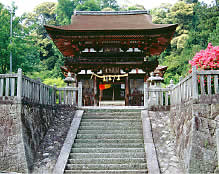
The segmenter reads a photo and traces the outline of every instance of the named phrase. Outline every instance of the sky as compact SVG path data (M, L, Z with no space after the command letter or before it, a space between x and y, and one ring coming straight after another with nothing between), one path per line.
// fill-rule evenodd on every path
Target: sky
M0 2L4 4L6 6L11 6L12 2L13 1L15 2L15 4L18 8L16 11L16 15L19 16L25 12L30 12L38 5L43 2L57 2L57 0L4 0L0 0ZM145 9L148 10L157 7L162 3L171 3L173 4L177 2L177 0L118 0L118 1L120 5L125 4L131 5L140 4L144 5ZM210 4L212 0L201 0L199 1L204 1L205 3Z

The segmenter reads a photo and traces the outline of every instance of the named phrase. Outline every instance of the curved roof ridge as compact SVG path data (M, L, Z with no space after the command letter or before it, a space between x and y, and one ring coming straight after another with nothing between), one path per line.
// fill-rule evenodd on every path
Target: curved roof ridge
M74 15L133 15L137 14L135 15L140 14L149 14L149 12L145 10L134 10L130 11L74 11Z

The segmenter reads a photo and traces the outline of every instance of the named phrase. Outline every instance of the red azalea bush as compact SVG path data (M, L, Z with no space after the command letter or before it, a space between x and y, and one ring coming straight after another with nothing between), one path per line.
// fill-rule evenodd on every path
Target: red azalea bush
M205 70L219 70L219 46L215 46L214 48L210 42L205 50L202 50L195 55L192 60L189 61L189 64L191 64L191 66L195 66L198 68L196 69Z

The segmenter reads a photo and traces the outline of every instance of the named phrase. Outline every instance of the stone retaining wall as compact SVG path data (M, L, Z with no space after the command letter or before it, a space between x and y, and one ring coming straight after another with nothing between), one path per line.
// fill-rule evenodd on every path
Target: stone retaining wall
M31 170L34 160L40 144L41 144L43 139L56 117L57 117L63 113L66 114L67 111L71 112L75 108L69 107L66 112L61 106L41 105L29 102L22 101L23 104L17 103L16 97L11 97L10 100L4 101L0 101L0 171L10 171L26 173Z
M73 118L74 118L75 112L75 108L72 106L57 106L56 111L56 116L52 125L51 125L44 138L38 149L35 160L34 161L34 168L32 172L32 173L37 174L48 174L52 173L53 170L65 140L69 129Z
M21 111L21 104L16 103L16 101L11 98L11 100L7 101L0 101L0 171L18 171L23 173L27 173L27 164L25 154L23 136L22 130Z
M191 101L181 104L182 105L171 106L170 113L170 118L171 126L175 135L176 139L176 152L178 156L183 162L186 173L213 173L217 166L216 138L216 130L219 126L218 124L219 118L219 104L217 103L219 100L215 100L219 96L210 97L206 96L206 100L201 99L195 102Z
M30 169L32 168L33 160L34 162L35 155L42 140L49 128L55 118L56 109L54 106L48 105L41 105L32 103L24 102L22 106L21 113L21 117L23 133L23 139L25 148L26 156L28 167Z

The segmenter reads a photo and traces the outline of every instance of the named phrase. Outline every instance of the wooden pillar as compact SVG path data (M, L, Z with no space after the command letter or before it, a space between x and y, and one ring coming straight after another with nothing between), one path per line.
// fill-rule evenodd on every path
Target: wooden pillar
M103 90L100 90L99 101L99 107L101 104L101 102L103 94Z
M93 90L94 102L94 106L97 106L97 80L96 82L97 79L95 75L93 78Z
M125 85L125 106L128 106L129 104L129 79L127 75Z

